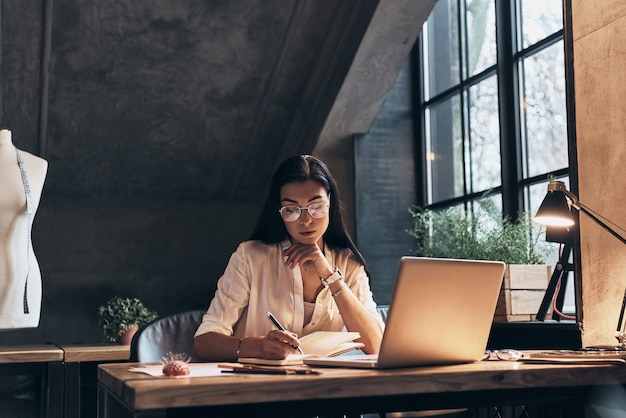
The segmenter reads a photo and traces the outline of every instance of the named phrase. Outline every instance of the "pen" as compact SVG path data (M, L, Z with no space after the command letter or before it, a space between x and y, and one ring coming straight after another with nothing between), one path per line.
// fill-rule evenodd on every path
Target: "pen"
M233 373L256 374L283 374L290 375L288 374L305 375L318 375L322 373L318 371L311 369L298 369L276 368L272 367L250 366L239 366L223 365L221 364L217 366L225 370L221 370L222 373Z
M267 315L269 319L276 328L282 331L287 331L273 315L272 313L268 311ZM291 346L294 348L301 354L304 354L301 348L296 346Z

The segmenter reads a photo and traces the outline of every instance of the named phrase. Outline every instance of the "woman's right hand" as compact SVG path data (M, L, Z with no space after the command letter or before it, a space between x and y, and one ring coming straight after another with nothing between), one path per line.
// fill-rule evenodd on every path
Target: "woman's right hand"
M294 354L298 353L296 347L300 347L300 342L295 333L287 331L272 330L263 338L261 343L262 357L269 359L285 359L290 354Z

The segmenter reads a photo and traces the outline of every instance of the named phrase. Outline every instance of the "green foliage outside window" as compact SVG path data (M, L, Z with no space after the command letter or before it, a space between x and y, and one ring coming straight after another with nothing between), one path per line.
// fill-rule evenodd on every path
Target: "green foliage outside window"
M545 242L542 231L532 221L529 213L524 213L515 222L508 218L502 219L501 213L490 200L483 199L474 212L467 212L455 206L441 211L436 211L415 207L409 209L413 218L413 229L407 231L415 240L414 255L425 257L488 260L496 260L511 264L545 264L545 260L552 248Z

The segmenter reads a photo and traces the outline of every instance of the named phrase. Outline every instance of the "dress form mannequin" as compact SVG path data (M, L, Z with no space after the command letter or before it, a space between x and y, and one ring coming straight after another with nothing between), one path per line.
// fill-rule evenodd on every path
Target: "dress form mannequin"
M32 221L39 203L47 171L48 161L24 151L20 151L13 145L11 131L3 128L0 132L0 203L0 330L8 329L37 327L39 323L42 289L40 269L32 247L31 238Z

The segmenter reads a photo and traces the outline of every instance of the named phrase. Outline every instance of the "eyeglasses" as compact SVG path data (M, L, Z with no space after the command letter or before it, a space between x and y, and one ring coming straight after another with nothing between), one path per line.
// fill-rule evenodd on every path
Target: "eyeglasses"
M486 350L482 359L485 360L495 360L512 361L516 361L522 358L523 356L522 352L512 349L500 349L498 350Z
M292 222L297 220L300 218L302 211L306 209L311 216L318 219L326 217L328 214L328 209L330 205L327 203L316 203L306 207L292 206L282 206L279 212L283 220L287 222Z

